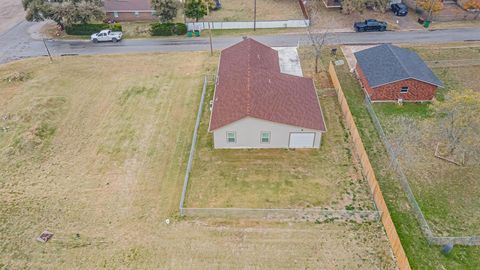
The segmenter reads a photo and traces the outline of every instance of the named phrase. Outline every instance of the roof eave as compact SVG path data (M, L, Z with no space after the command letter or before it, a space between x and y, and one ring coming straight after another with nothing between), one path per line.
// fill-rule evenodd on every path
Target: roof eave
M370 85L370 81L369 84L369 86L372 88L376 88L387 85L393 83L399 82L404 80L408 80L410 79L415 80L426 83L432 85L442 88L444 87L441 83L440 85L432 82L429 82L412 77L406 77L408 78L404 78L396 80L393 81L380 84L373 86L375 85ZM368 80L367 76L365 76L367 80L368 82Z

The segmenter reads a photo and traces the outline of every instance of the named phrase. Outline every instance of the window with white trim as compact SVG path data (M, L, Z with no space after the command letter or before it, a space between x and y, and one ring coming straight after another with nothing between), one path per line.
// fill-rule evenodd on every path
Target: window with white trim
M407 86L405 86L401 88L400 93L408 93L409 89L409 87Z
M270 135L271 133L266 131L262 131L261 134L261 143L270 143Z
M139 11L135 11L134 14L134 16L139 17L140 13L139 15Z
M119 13L116 11L114 11L113 14L115 18L118 18L119 17Z
M236 133L232 131L227 131L226 136L227 139L227 143L235 143L236 141Z

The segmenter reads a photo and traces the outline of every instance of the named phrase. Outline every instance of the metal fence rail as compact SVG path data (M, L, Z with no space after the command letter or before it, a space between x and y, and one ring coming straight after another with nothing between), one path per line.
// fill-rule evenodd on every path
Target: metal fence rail
M362 222L379 221L381 213L377 211L336 210L329 210L313 208L295 209L272 209L250 208L183 208L184 214L193 217L228 218L232 217L237 218L269 219L280 220L313 221L323 222L326 221L346 221L362 223Z
M452 244L457 245L476 246L480 246L480 236L443 237L435 236L432 231L421 209L411 188L408 180L399 162L398 157L392 147L374 110L371 102L368 96L365 96L365 105L370 116L374 124L376 130L380 138L386 149L393 169L397 175L400 183L407 197L409 203L413 210L422 231L430 244L439 245Z
M197 141L198 133L203 107L204 102L207 88L208 84L208 75L205 75L204 79L202 92L198 110L197 115L194 131L192 138L192 142L188 161L185 175L184 180L179 207L180 215L183 216L184 214L183 208L185 201L186 193L188 185L191 170Z

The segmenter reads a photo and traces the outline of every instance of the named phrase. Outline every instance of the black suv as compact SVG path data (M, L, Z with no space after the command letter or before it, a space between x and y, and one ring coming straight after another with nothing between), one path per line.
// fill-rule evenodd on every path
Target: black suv
M387 27L387 23L382 21L378 21L374 19L369 19L362 22L355 22L354 25L354 30L355 28L356 32L375 31L386 31Z
M405 4L401 3L396 3L391 5L392 12L397 16L406 16L408 13L408 8Z

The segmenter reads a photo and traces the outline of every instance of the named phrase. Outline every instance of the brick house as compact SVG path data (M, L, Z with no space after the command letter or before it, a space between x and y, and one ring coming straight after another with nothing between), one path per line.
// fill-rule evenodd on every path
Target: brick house
M413 102L431 101L435 95L437 87L443 87L442 83L420 57L413 51L388 44L384 44L354 53L357 61L355 69L359 79L365 92L373 102L396 102L400 101Z
M104 0L104 7L106 14L107 18L115 19L113 20L118 21L151 21L158 20L158 16L155 15L155 11L152 9L150 0Z

